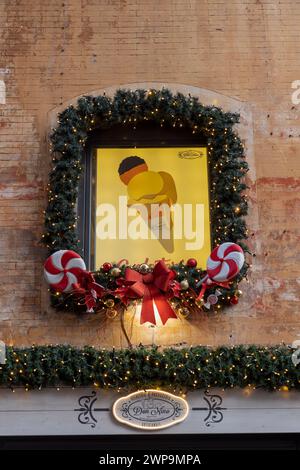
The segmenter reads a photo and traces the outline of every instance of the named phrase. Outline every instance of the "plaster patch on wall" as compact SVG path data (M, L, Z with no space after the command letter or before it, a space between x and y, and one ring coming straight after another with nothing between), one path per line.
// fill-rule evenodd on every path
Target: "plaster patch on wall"
M279 299L280 298L286 301L293 301L298 302L299 300L299 296L294 292L283 292L283 293L279 295Z
M6 89L5 82L2 80L0 80L0 104L6 104Z
M281 287L281 281L269 278L267 278L263 279L263 280L256 283L255 287L258 293L262 294L261 295L265 294L269 294L273 293Z
M10 185L8 186L4 185L0 185L0 199L35 199L39 194L40 189L38 186L22 185L23 186L17 185Z
M6 360L6 347L5 343L1 340L0 341L0 364L5 364Z

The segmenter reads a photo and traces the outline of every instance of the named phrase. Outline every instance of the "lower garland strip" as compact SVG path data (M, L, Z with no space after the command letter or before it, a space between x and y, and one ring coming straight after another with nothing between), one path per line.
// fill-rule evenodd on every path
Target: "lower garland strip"
M228 388L249 386L269 390L283 390L300 389L300 350L298 359L296 351L285 345L274 346L244 345L212 348L201 346L163 349L159 347L146 348L142 346L116 350L98 349L88 346L81 349L67 345L54 345L34 346L25 348L7 347L5 364L0 365L0 385L12 388L22 385L26 390L65 385L74 387L83 386L91 386L115 389L141 389L153 387L184 391L214 387Z

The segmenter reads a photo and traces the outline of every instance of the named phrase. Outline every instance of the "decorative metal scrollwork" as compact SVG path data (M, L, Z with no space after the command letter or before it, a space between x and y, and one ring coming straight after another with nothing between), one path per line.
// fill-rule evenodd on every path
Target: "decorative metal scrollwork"
M226 409L227 408L221 407L223 401L221 396L217 395L210 395L208 391L204 391L206 396L203 396L203 398L206 402L208 405L208 413L205 419L204 420L205 423L208 427L212 424L221 422L223 419L223 415L222 411Z
M78 401L80 408L75 408L77 409L73 410L79 412L78 420L81 424L85 424L90 425L94 429L98 421L93 413L98 412L109 412L110 408L98 408L94 407L97 400L96 391L92 391L90 395L84 395L79 398Z
M209 427L213 424L220 423L223 419L223 411L227 409L221 406L223 401L222 397L216 394L210 395L208 391L205 391L203 398L206 403L207 403L207 407L195 407L191 409L194 411L207 411L207 414L204 420L206 426Z
M74 410L80 412L78 416L78 421L82 424L87 424L94 428L98 420L94 417L93 413L93 409L94 403L97 401L96 392L92 390L91 395L86 395L82 396L78 399L78 403L80 407L80 408Z

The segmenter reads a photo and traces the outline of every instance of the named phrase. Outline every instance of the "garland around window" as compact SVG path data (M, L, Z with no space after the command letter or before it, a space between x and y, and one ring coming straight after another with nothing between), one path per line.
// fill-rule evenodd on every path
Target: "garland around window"
M104 129L119 124L136 126L138 122L150 121L175 128L187 128L194 134L205 136L207 141L211 199L211 230L213 242L217 249L220 244L227 243L236 246L236 241L244 250L249 252L243 241L247 238L247 230L244 217L247 213L247 201L244 193L246 186L243 179L249 167L245 160L243 144L233 128L239 119L239 114L224 112L219 107L202 105L197 98L180 94L173 95L168 89L156 90L138 90L134 91L128 90L118 90L113 98L104 95L96 97L87 96L79 99L77 106L70 106L58 116L58 125L51 135L51 147L53 155L53 166L48 187L48 205L45 212L45 230L42 240L51 255L60 250L73 250L80 253L80 241L78 240L76 207L79 183L83 170L82 157L89 133L94 129ZM218 311L223 306L237 303L241 292L238 288L239 282L246 276L249 265L246 261L236 272L236 276L227 283L206 283L203 290L201 283L207 272L198 268L195 258L163 268L172 272L171 276L175 283L164 294L177 314L186 318L191 312L208 311ZM131 271L137 271L143 275L154 272L157 268L145 265L133 266L118 266L109 260L100 269L79 282L78 289L66 294L62 289L50 288L52 304L57 309L76 312L95 311L111 318L123 311L132 299L120 295L120 280ZM142 298L142 294L136 296L134 302ZM95 293L92 300L91 292Z

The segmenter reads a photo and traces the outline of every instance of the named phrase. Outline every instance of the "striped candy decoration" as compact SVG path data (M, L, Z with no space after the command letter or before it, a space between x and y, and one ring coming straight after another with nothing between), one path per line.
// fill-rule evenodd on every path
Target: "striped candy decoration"
M244 254L242 249L238 244L227 242L220 245L213 250L210 256L207 261L207 273L210 279L216 282L224 282L228 281L237 275L243 266L244 262Z
M71 250L59 250L48 257L48 258L44 264L44 276L50 287L60 292L66 293L73 290L73 285L79 283L79 278L83 271L86 271L86 267L82 258L75 252Z

